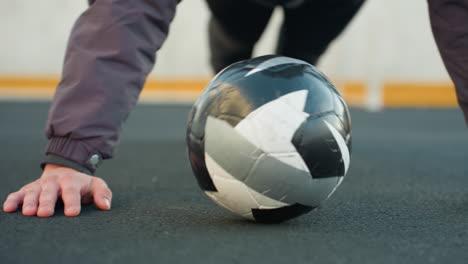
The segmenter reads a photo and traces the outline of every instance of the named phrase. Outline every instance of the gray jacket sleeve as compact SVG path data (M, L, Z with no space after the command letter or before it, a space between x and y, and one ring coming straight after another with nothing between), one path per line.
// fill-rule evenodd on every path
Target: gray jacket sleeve
M179 0L90 0L91 5L78 19L72 30L66 53L62 77L55 94L50 110L46 127L47 142L45 163L53 163L73 167L90 174L94 173L101 160L111 158L118 142L122 124L127 118L131 110L136 103L147 76L154 64L156 51L161 47L168 33L169 25L175 14L176 6Z
M466 123L468 126L468 11L468 0L428 0L428 4L431 24L435 40L446 68L455 85L459 105L464 113Z

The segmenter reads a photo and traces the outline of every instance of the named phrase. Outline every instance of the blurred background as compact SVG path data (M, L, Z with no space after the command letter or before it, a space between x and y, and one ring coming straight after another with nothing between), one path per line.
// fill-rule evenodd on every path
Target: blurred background
M320 62L319 68L328 75L343 93L349 104L376 110L385 107L455 107L456 103L454 90L441 60L431 33L426 1L386 0L368 0L360 12L341 36L334 42ZM60 76L65 48L70 30L75 20L87 7L87 0L58 0L38 1L16 0L0 2L0 31L1 35L0 64L0 98L19 99L50 99ZM158 60L141 97L142 101L167 100L191 101L203 88L209 79L213 76L210 70L206 27L209 16L205 1L184 0L180 5L168 39L158 54ZM255 55L269 54L273 52L282 15L281 10L278 9L255 51Z

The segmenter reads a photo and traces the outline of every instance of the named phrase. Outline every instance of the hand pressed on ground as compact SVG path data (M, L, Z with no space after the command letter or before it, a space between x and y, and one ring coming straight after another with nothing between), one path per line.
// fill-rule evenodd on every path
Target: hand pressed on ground
M18 191L10 194L7 198L3 205L4 212L15 212L22 204L22 213L26 216L31 216L48 217L53 215L55 210L55 206L58 199L62 199L64 204L64 214L67 216L79 216L81 209L81 204L89 204L94 202L99 209L104 210L111 210L112 193L104 180L82 173L70 168L52 164L47 164L40 178L24 186Z

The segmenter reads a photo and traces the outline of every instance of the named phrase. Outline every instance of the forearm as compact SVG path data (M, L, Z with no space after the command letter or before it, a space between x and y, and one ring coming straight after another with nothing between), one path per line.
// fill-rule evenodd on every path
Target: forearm
M173 18L178 0L97 0L79 18L72 31L66 53L62 79L57 89L49 114L45 132L49 140L45 153L61 157L76 163L88 169L92 172L96 169L95 158L106 159L111 157L118 143L122 123L126 120L131 110L136 103L147 76L154 64L156 51L161 47L168 33L169 24Z

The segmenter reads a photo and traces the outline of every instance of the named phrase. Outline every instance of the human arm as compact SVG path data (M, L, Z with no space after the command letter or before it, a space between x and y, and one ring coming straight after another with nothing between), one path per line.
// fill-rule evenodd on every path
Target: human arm
M48 142L46 149L46 157L43 162L44 172L40 179L22 188L33 185L37 190L44 176L49 175L50 164L73 168L73 173L68 170L55 170L53 180L59 188L55 192L60 193L61 183L57 180L67 173L73 178L84 178L83 173L88 181L103 159L111 158L120 138L121 127L136 103L147 76L155 62L155 53L162 45L168 33L169 25L173 18L178 0L97 0L92 2L89 8L82 14L73 27L67 48L61 81L58 87L51 106L46 127ZM24 202L26 196L14 195L16 199L7 199L3 210L13 208L9 201L16 202L16 207ZM30 201L40 208L41 194ZM73 189L75 197L80 186L76 185ZM67 203L65 210L67 216Z

